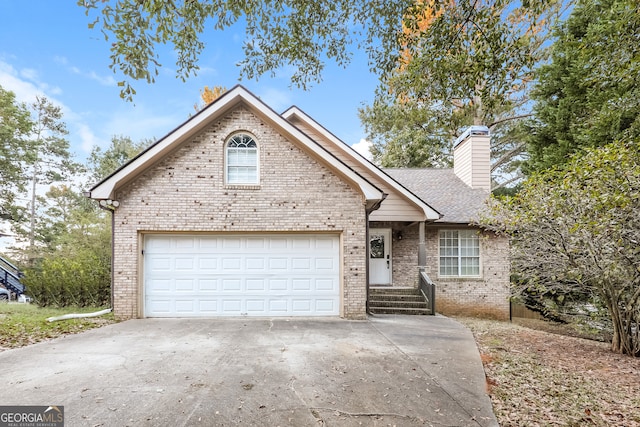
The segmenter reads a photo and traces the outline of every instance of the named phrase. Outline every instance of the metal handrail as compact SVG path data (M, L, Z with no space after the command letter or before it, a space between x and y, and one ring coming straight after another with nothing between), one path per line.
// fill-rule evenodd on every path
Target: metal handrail
M436 286L433 282L425 272L421 270L419 273L419 288L423 296L427 302L431 315L435 315L435 296Z
M20 278L24 276L18 269L18 268L4 258L0 257L0 283L10 290L18 294L22 294L27 288L20 282Z
M22 275L18 268L13 264L9 261L3 257L0 256L0 266L3 270L11 272L14 276L21 277ZM8 268L3 267L1 264L5 264Z

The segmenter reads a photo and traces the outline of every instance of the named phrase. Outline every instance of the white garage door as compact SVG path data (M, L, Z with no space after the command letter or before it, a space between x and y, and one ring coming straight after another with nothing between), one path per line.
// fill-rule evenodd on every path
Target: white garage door
M340 264L339 237L335 235L299 235L295 234L273 235L168 235L147 235L145 239L144 262L144 312L147 317L277 316L331 316L339 314L340 291Z

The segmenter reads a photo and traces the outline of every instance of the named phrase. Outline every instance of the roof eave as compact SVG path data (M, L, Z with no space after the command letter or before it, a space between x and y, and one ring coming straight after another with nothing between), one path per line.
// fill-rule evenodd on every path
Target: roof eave
M113 199L116 190L165 156L186 140L206 128L213 119L222 115L242 102L263 118L279 127L282 131L300 142L316 156L323 159L330 164L344 177L358 187L367 202L375 202L384 198L383 192L337 159L330 159L330 154L302 132L242 86L237 85L217 99L207 107L159 140L126 164L90 189L88 197L98 200Z
M292 106L280 115L288 121L294 115L312 127L346 153L351 156L362 166L391 186L395 188L423 211L425 216L425 221L436 221L444 216L392 177L387 174L328 130L296 106Z

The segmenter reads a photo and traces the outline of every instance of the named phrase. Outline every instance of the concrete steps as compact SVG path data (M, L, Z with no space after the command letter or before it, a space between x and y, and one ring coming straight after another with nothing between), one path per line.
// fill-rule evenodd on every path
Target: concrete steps
M429 315L431 312L423 296L417 288L391 287L371 287L369 293L369 309L372 314L397 314L420 315Z

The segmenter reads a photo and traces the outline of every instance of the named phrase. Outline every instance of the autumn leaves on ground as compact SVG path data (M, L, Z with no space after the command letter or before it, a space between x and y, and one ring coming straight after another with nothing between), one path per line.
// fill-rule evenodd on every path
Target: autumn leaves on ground
M610 352L609 344L536 330L513 323L466 319L459 320L471 329L477 341L487 377L488 389L498 421L501 426L640 426L640 359Z
M460 322L470 328L476 339L487 377L487 386L499 424L505 426L640 426L640 359L613 353L605 343L541 331L552 327L547 322L529 323L527 327L514 323L464 318L457 318ZM33 305L15 304L2 304L0 308L0 351L23 346L115 322L112 315L102 317L51 323L46 321L46 317L69 313L74 310L41 309Z

